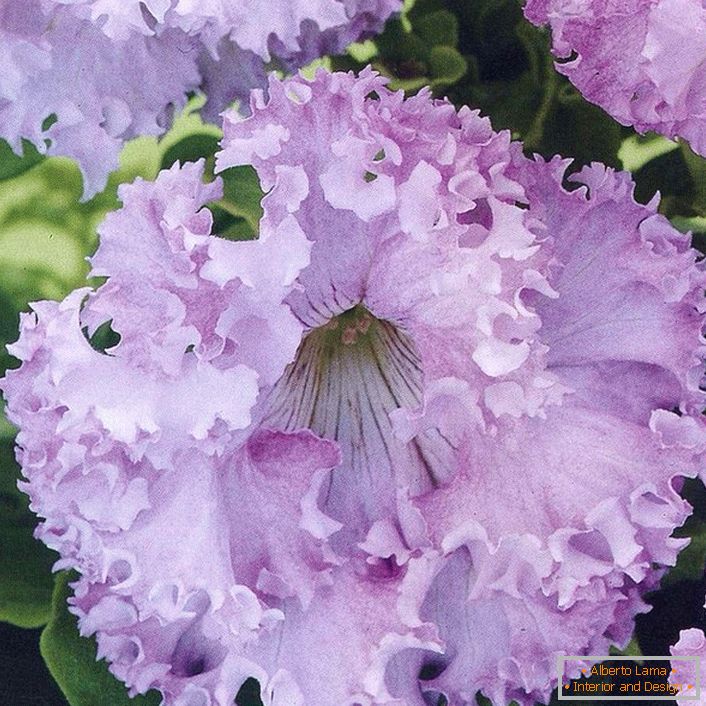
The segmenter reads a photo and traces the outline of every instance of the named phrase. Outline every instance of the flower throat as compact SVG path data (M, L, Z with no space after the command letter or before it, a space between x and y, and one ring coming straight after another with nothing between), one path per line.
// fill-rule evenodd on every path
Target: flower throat
M361 305L357 305L310 332L303 340L295 358L271 393L265 424L286 431L310 429L318 435L339 442L342 454L342 464L332 475L324 500L328 513L337 519L351 512L370 521L387 516L395 507L394 487L407 487L413 496L437 486L448 474L449 443L434 429L420 435L408 443L403 443L395 436L389 414L399 408L417 409L422 401L423 378L420 357L410 336L389 322L375 317Z

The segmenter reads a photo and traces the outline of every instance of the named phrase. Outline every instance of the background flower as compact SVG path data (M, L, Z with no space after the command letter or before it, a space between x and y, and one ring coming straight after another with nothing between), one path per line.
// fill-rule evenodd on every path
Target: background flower
M385 20L401 7L398 0L323 0L317 3L268 3L225 1L206 3L136 2L36 0L20 3L4 0L0 5L0 36L4 70L0 85L0 135L20 154L24 138L42 152L73 157L84 174L84 198L104 189L108 173L116 169L120 150L125 141L140 135L160 135L169 127L173 113L185 105L187 93L201 89L208 95L204 114L215 121L219 112L236 100L246 99L251 88L265 84L265 64L272 63L290 71L326 53L337 53L352 41L380 30Z
M698 0L643 0L614 3L531 0L525 7L525 14L534 24L548 24L552 28L553 51L558 60L557 69L568 77L590 101L597 103L621 123L635 127L638 132L653 130L670 137L684 137L696 152L706 155L706 94L704 90L706 79L706 11Z

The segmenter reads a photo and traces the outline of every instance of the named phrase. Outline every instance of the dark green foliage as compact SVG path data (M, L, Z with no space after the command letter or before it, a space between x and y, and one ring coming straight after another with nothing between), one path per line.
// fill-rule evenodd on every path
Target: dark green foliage
M211 134L204 133L198 134L188 135L167 149L164 153L161 163L161 169L169 169L174 163L178 162L183 165L187 162L194 162L204 158L207 162L207 170L213 174L213 164L215 152L218 150L219 139Z
M13 178L29 170L44 159L33 144L26 140L22 140L23 150L22 155L16 154L7 142L0 139L0 181Z
M210 205L212 211L214 215L214 233L233 240L244 240L257 238L259 230L259 222L263 212L261 202L264 195L256 172L251 166L236 166L228 169L221 173L224 186L224 194L222 199Z
M255 679L251 678L245 681L241 687L235 699L235 706L262 706L259 683Z
M37 522L36 516L28 510L28 499L16 486L20 473L14 458L13 448L14 444L12 438L2 438L0 442L0 620L9 622L20 627L37 627L45 624L49 618L53 581L50 568L59 556L32 537Z

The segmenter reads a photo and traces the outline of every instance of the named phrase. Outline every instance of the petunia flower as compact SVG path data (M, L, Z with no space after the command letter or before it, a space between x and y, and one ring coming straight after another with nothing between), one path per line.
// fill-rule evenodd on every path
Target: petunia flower
M703 295L706 275L688 241L649 205L634 202L630 177L595 164L567 178L567 161L532 159L476 112L431 99L428 90L406 100L368 69L360 75L319 72L313 81L270 79L268 94L254 92L249 119L228 112L218 169L252 163L266 192L258 241L236 242L217 237L204 204L219 196L219 182L202 183L203 164L188 164L121 188L122 207L103 222L92 274L108 279L94 291L79 289L64 301L35 303L10 351L23 362L2 381L32 508L42 520L36 535L62 555L57 567L79 571L70 603L84 635L96 634L100 655L134 694L160 688L166 706L230 706L247 678L257 679L265 706L419 706L473 703L479 689L499 705L547 700L556 683L557 654L600 654L627 643L644 599L687 541L670 536L691 511L678 493L682 478L701 471L706 440L702 419ZM93 333L109 323L120 342L100 351Z
M208 96L203 115L211 120L236 99L246 102L251 88L266 85L266 63L290 71L326 54L338 53L351 42L380 31L387 17L401 9L401 0L322 0L272 3L249 0L212 0L204 3L187 0L0 0L0 56L4 70L0 82L0 138L7 140L15 151L22 154L24 138L46 153L71 157L78 162L84 177L84 197L88 199L104 187L109 173L118 167L118 155L125 141L140 135L161 135L169 126L173 112L184 105L188 93L200 90Z
M640 133L651 130L667 136L685 138L696 152L706 156L706 10L700 0L624 0L609 3L593 0L529 0L525 6L525 14L534 24L551 26L554 53L557 58L557 69L569 78L588 100L599 105L622 124L632 126Z

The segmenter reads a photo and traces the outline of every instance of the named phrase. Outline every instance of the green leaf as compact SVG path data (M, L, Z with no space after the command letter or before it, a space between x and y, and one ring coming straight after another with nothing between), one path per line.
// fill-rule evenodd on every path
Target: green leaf
M62 690L71 706L158 706L162 698L155 690L131 699L124 685L111 675L105 662L96 660L95 640L79 636L76 617L67 610L67 600L71 592L69 586L70 574L62 573L57 576L52 602L51 618L40 639L40 650L50 672Z
M0 442L8 442L14 439L16 432L15 428L5 417L4 413L0 410ZM0 396L0 404L2 403L2 399Z
M23 150L23 155L17 155L6 141L0 139L0 181L13 178L29 170L44 159L33 144L26 140L22 140Z
M260 694L260 685L255 679L249 678L244 682L235 698L235 706L262 706L262 702Z
M691 527L690 532L691 541L686 549L682 550L677 561L677 565L669 571L662 582L662 586L668 586L674 583L688 579L696 580L700 579L703 575L706 564L706 522L700 522Z
M468 69L468 65L466 61L459 53L456 49L450 46L435 46L430 50L429 65L432 85L436 88L440 86L452 84L462 78Z
M418 0L401 18L387 23L384 32L374 39L377 55L368 48L364 55L359 47L349 53L346 68L355 68L354 62L373 59L375 68L391 78L390 87L411 93L429 84L436 95L446 95L457 106L470 105L488 116L496 130L509 129L515 139L523 140L527 154L536 152L547 158L558 154L575 159L575 168L594 161L601 161L611 166L619 166L618 153L627 131L599 108L587 102L555 68L548 31L531 26L523 17L521 4L515 0ZM345 64L338 59L334 63L340 68Z
M632 172L636 172L650 161L662 155L679 148L679 144L654 133L649 133L643 136L635 134L631 135L623 140L618 155L624 169Z
M177 161L182 165L188 162L194 162L203 158L207 160L207 173L213 174L214 156L219 147L219 141L218 137L207 133L200 133L187 136L168 148L163 155L160 169L168 169Z
M657 191L661 192L662 200L660 207L661 212L670 217L680 214L685 215L692 215L691 204L693 200L694 188L693 180L689 170L684 161L683 153L678 149L664 153L648 162L632 175L636 183L635 196L637 200L644 203L650 200Z
M572 157L580 164L588 164L593 161L599 161L610 166L619 166L618 153L623 140L622 128L599 107L589 103L572 88L567 87L559 90L553 108L549 113L544 124L543 137L538 146L542 154L546 157L556 153Z
M227 221L225 227L217 229L217 235L222 238L235 241L250 240L255 239L257 235L248 221L240 217L233 217L229 214L220 211L220 217Z
M700 580L704 575L704 568L706 564L706 488L700 480L688 479L685 483L681 493L690 503L694 509L692 514L687 520L684 525L676 530L674 535L681 538L689 537L691 541L688 546L679 553L676 565L670 569L662 581L662 587L666 587L683 580Z
M93 349L99 352L104 353L118 345L121 339L120 335L112 328L112 318L98 326L89 339L89 343ZM87 337L88 330L87 327L82 330Z
M534 59L529 54L534 51L538 36L542 35L541 31L530 26L523 17L520 3L515 0L477 0L473 2L466 0L446 0L445 5L453 11L459 20L459 51L465 56L474 55L482 69L482 80L487 81L511 81L518 77L528 68L528 63ZM522 35L526 30L529 35L532 47L527 46L527 37Z
M356 43L349 46L347 51L354 60L362 64L368 64L377 54L377 48L375 44L372 40L365 40L364 42Z
M611 656L617 656L636 657L643 656L636 636L633 636L631 640L628 644L625 649L621 650L612 646L609 652Z
M224 195L222 199L213 203L209 206L214 214L214 233L219 234L225 234L228 238L228 231L235 228L239 234L237 239L251 239L257 237L259 229L259 222L263 213L261 202L264 195L256 172L251 166L239 166L230 168L221 173L224 186Z
M8 344L15 341L18 337L19 315L19 309L11 297L0 287L0 376L4 375L5 371L12 366L13 360L6 348ZM0 419L3 417L0 412Z
M499 81L476 83L471 87L464 90L464 94L470 95L469 104L480 108L482 113L490 116L495 129L509 129L515 139L526 132L531 126L541 98L535 87L532 77L527 73L514 82ZM459 100L454 92L454 101Z
M680 142L682 156L692 178L694 188L691 206L698 215L706 216L706 159L692 151L687 142Z
M45 624L49 620L53 579L50 569L58 556L33 537L33 530L37 523L36 517L29 511L27 497L17 489L16 484L20 474L13 452L14 443L13 439L1 439L0 444L0 620L25 628L35 628Z
M409 78L405 74L407 70L406 66L412 63L419 63L425 59L430 48L418 35L406 31L401 20L394 20L387 23L385 32L374 40L380 55L383 59L383 63L391 69L393 75L399 78Z
M706 253L706 217L702 216L682 216L676 215L671 218L672 225L678 230L682 232L691 232L692 236L692 246L702 253Z
M3 271L3 290L23 307L26 301L44 298L62 298L75 286L80 285L85 279L87 265L84 259L88 249L76 234L62 225L46 220L28 220L4 222L0 231L0 267Z
M674 216L671 220L673 226L682 232L690 231L695 234L700 234L702 235L706 233L706 216L693 216L689 217L685 216Z
M427 14L414 24L415 33L425 42L431 46L444 46L455 47L458 42L458 22L455 16L449 12L444 10L440 10Z

